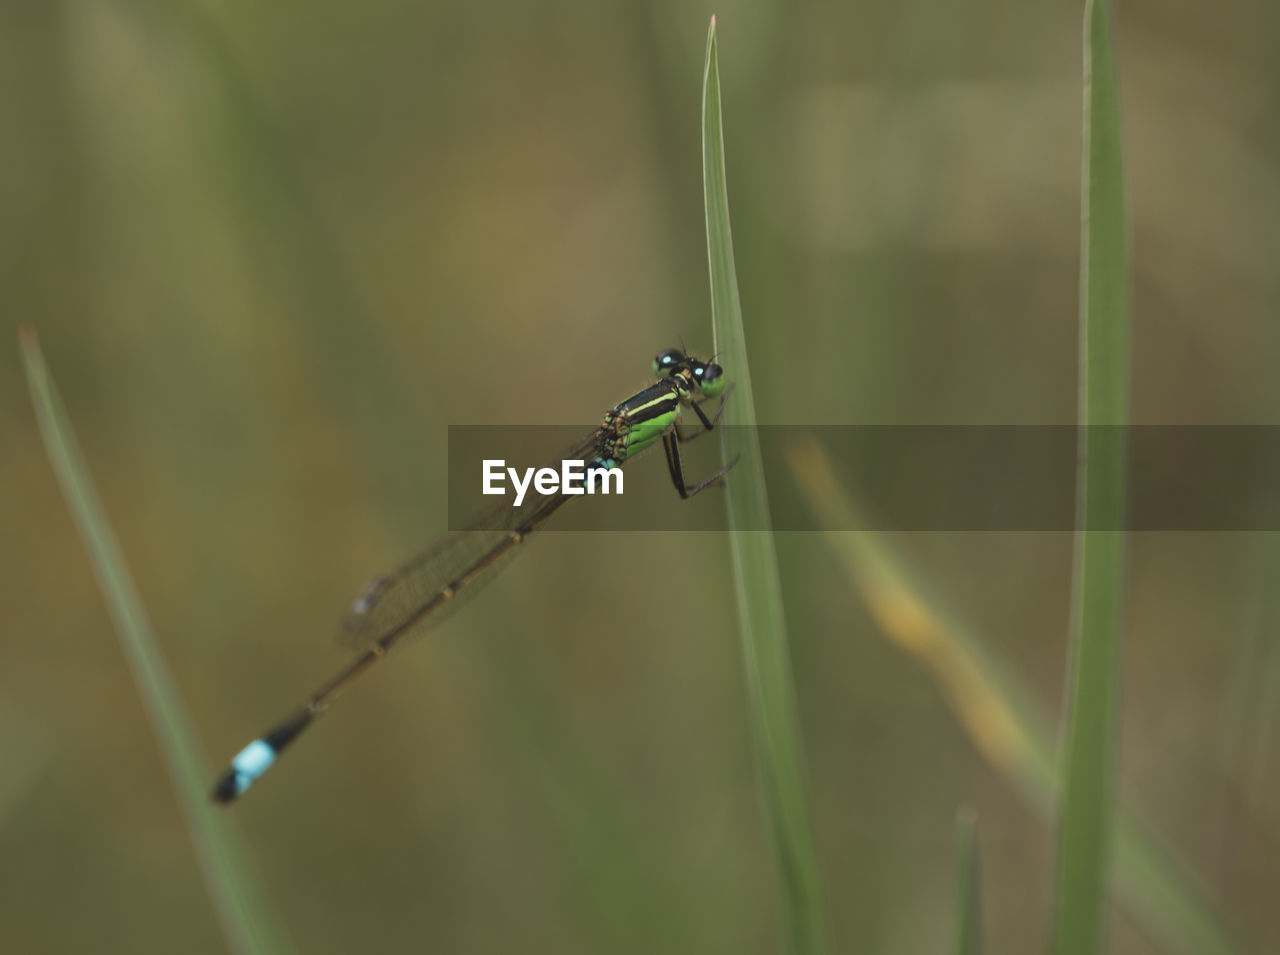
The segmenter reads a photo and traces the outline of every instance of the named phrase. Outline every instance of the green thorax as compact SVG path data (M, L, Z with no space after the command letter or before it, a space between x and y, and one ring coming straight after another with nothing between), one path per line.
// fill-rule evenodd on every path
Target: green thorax
M600 457L606 466L617 466L649 447L674 428L679 419L682 396L687 390L687 383L677 375L664 379L620 403L604 415L602 429L608 436L606 447L602 448Z

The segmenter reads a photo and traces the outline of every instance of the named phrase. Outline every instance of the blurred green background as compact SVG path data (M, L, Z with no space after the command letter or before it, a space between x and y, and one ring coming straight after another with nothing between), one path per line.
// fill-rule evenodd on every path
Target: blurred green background
M706 18L718 12L729 184L742 300L762 424L1072 423L1076 408L1081 9L1075 4L301 3L10 0L0 7L0 268L2 272L0 579L0 922L13 952L213 952L225 949L166 770L36 432L15 344L18 325L34 325L214 769L346 659L330 636L350 596L444 528L448 424L584 423L641 385L659 348L711 349L697 131ZM236 810L279 914L302 951L771 952L779 948L775 881L756 792L725 543L717 534L547 534L463 615L368 678ZM1122 3L1116 20L1135 248L1135 423L1273 423L1280 408L1280 130L1279 7L1261 2L1205 3ZM977 808L988 950L1043 951L1052 894L1054 831L977 752L928 672L884 639L818 534L778 538L832 951L939 952L950 920L954 810ZM1244 951L1280 949L1273 899L1280 890L1278 543L1271 535L1139 534L1131 541L1120 754L1122 795L1177 853ZM1063 696L1071 535L912 534L898 540L920 573L1051 714ZM1110 919L1111 952L1164 951L1119 908ZM662 485L663 461L645 456L628 479ZM798 494L777 471L778 508ZM688 507L664 492L654 507Z

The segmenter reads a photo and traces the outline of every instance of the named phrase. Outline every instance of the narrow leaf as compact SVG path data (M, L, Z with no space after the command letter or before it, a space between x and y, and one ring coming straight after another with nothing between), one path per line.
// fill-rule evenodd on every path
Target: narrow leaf
M793 953L808 955L824 951L824 932L817 861L805 792L803 761L779 578L759 443L732 247L725 175L715 17L708 32L702 104L703 174L713 323L718 359L736 385L729 402L734 426L722 431L726 461L738 460L727 480L729 531L753 733L764 799L782 892L783 916Z
M227 816L213 813L207 799L207 782L211 773L161 653L117 543L102 508L33 332L23 329L20 336L25 367L37 418L49 457L101 587L136 684L144 702L184 812L203 875L229 946L240 954L292 951L282 928L261 901L246 848Z
M1102 949L1112 821L1113 769L1117 722L1117 682L1124 570L1125 432L1128 416L1130 338L1128 241L1118 95L1109 10L1104 0L1088 0L1085 15L1084 72L1084 138L1080 385L1083 466L1076 548L1071 675L1067 703L1069 719L1063 757L1058 872L1053 943L1055 955L1090 955Z
M978 955L981 951L981 923L980 888L977 849L977 816L972 810L964 809L957 814L956 825L956 898L953 949L954 955Z

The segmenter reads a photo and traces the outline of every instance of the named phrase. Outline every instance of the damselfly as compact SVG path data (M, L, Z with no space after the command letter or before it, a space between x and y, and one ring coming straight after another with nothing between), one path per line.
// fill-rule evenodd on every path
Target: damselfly
M376 579L352 605L342 625L346 637L362 649L359 655L307 699L293 714L244 748L232 761L213 789L212 800L225 805L239 797L275 762L281 751L321 714L336 695L410 633L423 632L444 619L491 578L526 538L574 496L561 490L549 495L532 495L521 508L503 504L462 531L452 532L390 574ZM737 458L692 487L685 480L678 446L713 429L720 420L730 389L721 366L669 349L656 357L652 368L659 381L606 411L598 428L563 455L564 460L585 461L587 467L613 469L661 439L673 485L681 497L687 499L707 487L720 483ZM694 413L702 426L693 434L684 434L678 420L686 407ZM716 413L709 419L700 405L719 397Z

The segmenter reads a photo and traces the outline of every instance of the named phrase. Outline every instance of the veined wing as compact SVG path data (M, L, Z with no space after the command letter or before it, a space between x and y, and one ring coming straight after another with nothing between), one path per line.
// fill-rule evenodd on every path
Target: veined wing
M342 621L342 642L356 648L387 648L411 635L423 633L447 619L488 583L520 548L526 537L573 497L559 492L544 496L531 487L518 508L504 501L468 522L468 529L450 532L388 574L375 579L353 603ZM600 428L564 452L559 460L588 460L595 456L605 435Z

